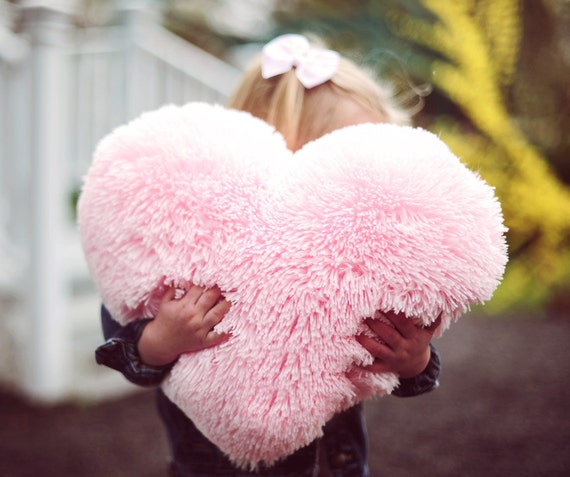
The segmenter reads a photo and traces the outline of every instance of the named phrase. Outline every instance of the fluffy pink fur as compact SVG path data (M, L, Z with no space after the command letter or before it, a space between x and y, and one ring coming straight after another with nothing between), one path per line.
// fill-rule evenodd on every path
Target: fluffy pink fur
M168 106L144 115L110 134L98 147L79 203L79 224L84 250L95 281L111 314L122 323L154 314L167 284L185 288L191 283L219 286L233 305L218 328L232 331L232 338L221 346L182 356L163 386L168 396L195 422L199 429L241 467L274 462L321 436L323 425L336 413L372 395L390 393L399 383L395 374L373 376L358 367L372 363L372 357L354 339L363 329L362 320L378 309L403 312L428 325L442 312L440 332L473 304L488 301L500 281L507 258L501 209L491 187L465 167L435 135L421 129L382 124L363 124L336 131L308 144L294 155L274 128L246 113L193 102L183 107Z

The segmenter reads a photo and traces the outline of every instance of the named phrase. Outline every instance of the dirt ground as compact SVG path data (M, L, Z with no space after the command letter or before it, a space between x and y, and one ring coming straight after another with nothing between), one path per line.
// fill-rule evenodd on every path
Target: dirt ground
M435 343L441 353L444 366L439 389L425 396L403 399L385 397L367 403L366 411L371 443L371 477L570 477L570 317L555 316L534 318L510 317L492 319L470 315L463 318ZM49 408L33 406L9 392L0 392L0 477L164 477L168 451L160 423L154 411L153 391L145 391L123 398L96 404L72 403Z

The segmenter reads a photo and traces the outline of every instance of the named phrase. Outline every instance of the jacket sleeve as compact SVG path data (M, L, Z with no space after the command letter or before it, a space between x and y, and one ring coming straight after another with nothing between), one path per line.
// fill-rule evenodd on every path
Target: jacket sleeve
M410 397L419 395L431 391L439 386L439 376L441 368L441 364L439 354L434 346L430 343L431 354L428 364L422 373L412 378L404 379L400 379L400 385L391 393L394 395L400 397Z
M103 332L106 341L96 349L95 356L97 363L119 371L132 383L142 386L155 386L161 383L173 367L174 363L163 366L151 366L143 363L138 352L137 344L144 328L152 319L146 319L136 320L122 326L112 318L108 310L102 304L101 317Z

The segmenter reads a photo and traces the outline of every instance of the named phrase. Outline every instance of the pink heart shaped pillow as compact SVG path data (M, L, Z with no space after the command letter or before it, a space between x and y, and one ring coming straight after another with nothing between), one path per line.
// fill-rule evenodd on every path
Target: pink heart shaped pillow
M359 368L373 360L354 338L363 330L362 320L378 310L403 312L427 325L442 313L441 332L473 304L488 301L500 281L507 259L502 213L491 187L463 165L436 136L424 130L385 124L363 124L335 131L292 153L271 126L247 113L201 103L191 103L182 107L169 106L150 112L109 134L99 145L85 182L79 206L80 235L91 273L107 307L120 323L154 314L166 286L218 285L233 305L218 328L232 331L231 339L217 347L182 356L163 385L166 394L194 421L198 428L239 466L270 464L321 436L323 426L334 414L369 397L391 392L399 382L394 374L374 375Z

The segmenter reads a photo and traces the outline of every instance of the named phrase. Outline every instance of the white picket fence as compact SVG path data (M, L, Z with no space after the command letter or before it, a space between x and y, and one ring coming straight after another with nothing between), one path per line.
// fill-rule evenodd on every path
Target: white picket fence
M181 104L191 100L224 103L240 77L240 71L175 36L160 25L160 14L147 7L143 1L126 3L117 12L114 24L95 28L77 28L73 11L53 7L50 3L37 1L20 6L0 1L0 12L8 16L0 26L0 384L16 387L35 399L53 401L76 395L92 397L124 389L123 379L94 364L93 351L101 339L99 324L99 299L89 278L80 248L73 216L72 203L98 140L117 126L145 111L167 103ZM10 29L10 16L20 25L17 34Z

